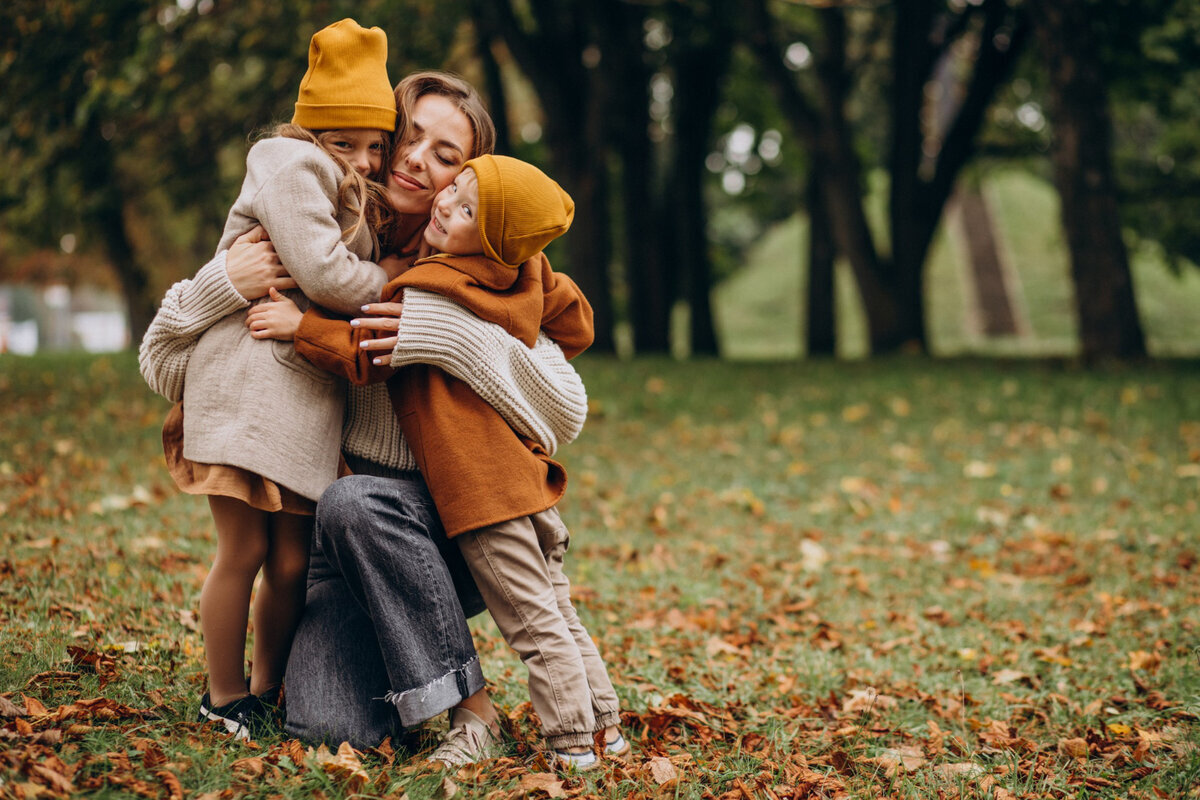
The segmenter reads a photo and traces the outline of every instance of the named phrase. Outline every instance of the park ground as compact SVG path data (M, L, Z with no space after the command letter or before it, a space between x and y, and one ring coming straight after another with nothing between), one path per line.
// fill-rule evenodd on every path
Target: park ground
M591 415L581 439L559 451L571 478L562 509L574 535L568 563L578 607L607 660L624 705L631 758L577 778L547 773L520 666L485 616L474 621L477 644L511 738L507 757L452 775L431 771L396 742L365 753L280 739L236 745L193 723L204 681L196 599L214 548L204 501L177 493L164 469L158 435L167 404L142 385L133 354L0 358L0 797L384 797L984 798L1200 798L1200 365L1182 361L1083 369L1069 363L916 359L750 363L582 357L577 364L589 388ZM415 746L428 749L445 720L434 720Z

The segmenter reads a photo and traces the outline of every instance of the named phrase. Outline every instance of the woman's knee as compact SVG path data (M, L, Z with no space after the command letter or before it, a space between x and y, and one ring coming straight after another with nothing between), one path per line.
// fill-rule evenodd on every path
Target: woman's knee
M315 515L315 535L323 539L333 538L339 539L363 527L363 524L369 521L371 504L368 500L373 479L368 476L351 475L338 479L325 490L318 502Z

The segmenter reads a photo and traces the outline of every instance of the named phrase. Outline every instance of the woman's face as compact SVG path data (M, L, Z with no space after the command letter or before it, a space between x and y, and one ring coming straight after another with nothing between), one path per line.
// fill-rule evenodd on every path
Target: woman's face
M428 94L418 99L413 110L411 138L398 146L387 181L387 193L393 207L399 214L429 216L435 196L453 181L470 155L474 146L474 137L469 119L452 101L442 95Z

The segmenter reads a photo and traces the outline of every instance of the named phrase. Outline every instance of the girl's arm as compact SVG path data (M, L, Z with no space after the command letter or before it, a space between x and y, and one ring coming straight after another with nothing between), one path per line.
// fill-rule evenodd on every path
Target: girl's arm
M386 281L384 270L375 263L360 258L342 242L343 234L337 218L336 191L339 176L331 158L313 145L310 154L287 163L263 183L252 203L257 218L269 233L282 262L309 300L336 312L348 314L356 313L363 304L377 300Z
M560 442L572 442L581 430L587 414L587 394L579 375L565 357L561 348L542 333L533 348L528 348L497 325L483 321L462 306L436 293L410 288L405 291L396 344L391 354L391 367L415 363L430 363L465 381L521 435L536 441L552 456Z

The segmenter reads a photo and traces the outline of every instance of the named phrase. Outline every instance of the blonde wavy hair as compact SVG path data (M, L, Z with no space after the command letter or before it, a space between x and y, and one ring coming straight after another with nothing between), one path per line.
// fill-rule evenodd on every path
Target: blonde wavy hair
M291 123L282 123L273 130L271 135L305 141L315 144L328 154L341 169L343 176L338 186L337 202L339 207L349 209L355 216L355 221L342 231L342 241L345 245L355 238L364 226L368 226L372 239L372 260L377 259L380 253L379 231L389 228L394 215L386 194L384 183L391 165L392 147L392 137L385 131L380 131L380 140L383 145L379 170L367 177L360 175L344 158L329 147L328 142L337 134L336 130L316 131Z

